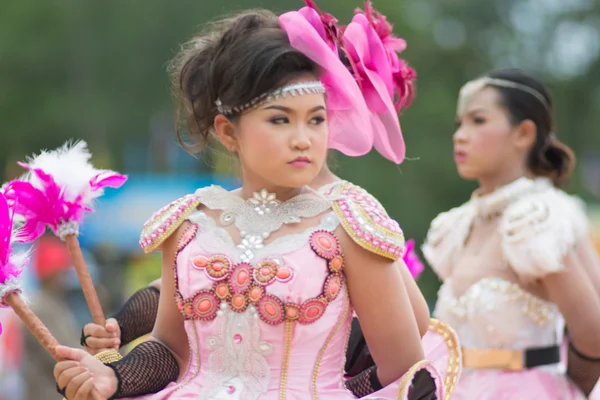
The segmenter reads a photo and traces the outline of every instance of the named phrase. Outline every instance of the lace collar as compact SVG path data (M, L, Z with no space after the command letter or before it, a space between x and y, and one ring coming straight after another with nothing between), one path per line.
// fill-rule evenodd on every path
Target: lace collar
M502 187L498 188L491 193L484 195L480 195L477 189L471 197L471 203L475 211L475 215L480 218L487 219L491 219L500 215L512 203L526 194L550 188L552 185L549 179L543 178L530 179L526 177L522 177Z
M253 194L251 198L245 200L218 186L213 186L196 191L196 195L200 202L209 209L222 210L219 220L222 225L226 226L234 224L239 231L242 238L242 244L252 244L253 248L263 248L263 241L285 224L300 223L302 218L312 218L331 208L333 202L317 192L313 191L301 194L283 202L277 200L275 195L264 190Z

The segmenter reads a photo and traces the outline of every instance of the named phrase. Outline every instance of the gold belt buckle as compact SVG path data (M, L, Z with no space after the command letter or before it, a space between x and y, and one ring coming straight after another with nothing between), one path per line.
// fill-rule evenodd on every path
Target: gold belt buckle
M523 369L524 365L524 359L523 352L518 350L496 349L482 349L462 348L463 366L465 368L490 369L498 369L512 371L519 371Z

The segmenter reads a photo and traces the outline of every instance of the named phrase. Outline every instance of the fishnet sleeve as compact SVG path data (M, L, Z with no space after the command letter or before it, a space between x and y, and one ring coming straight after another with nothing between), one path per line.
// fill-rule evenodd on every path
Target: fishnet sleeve
M163 389L171 382L176 381L179 375L179 367L177 361L169 349L162 344L156 341L149 341L141 343L137 346L126 356L120 360L106 365L113 369L118 381L118 388L112 399L138 396L156 393Z
M346 387L355 397L360 398L367 396L383 388L378 378L377 373L377 366L372 366L359 374L349 379L345 383Z
M121 345L123 346L136 339L151 332L154 326L157 315L159 302L160 292L156 287L149 286L134 293L126 302L123 307L117 314L113 316L117 321L120 327L121 333Z

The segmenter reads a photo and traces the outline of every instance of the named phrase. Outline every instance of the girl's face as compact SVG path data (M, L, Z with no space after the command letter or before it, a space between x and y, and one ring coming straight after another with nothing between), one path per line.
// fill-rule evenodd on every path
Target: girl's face
M299 188L312 182L320 171L326 159L328 139L327 117L325 105L325 98L323 94L305 94L294 96L288 95L278 100L266 103L242 115L238 123L231 127L234 132L225 139L220 135L224 144L238 155L242 169L244 184L256 189L265 188L273 192L280 188ZM300 82L314 79L309 79L295 81Z
M457 119L458 128L453 137L455 161L459 175L464 179L475 180L490 179L518 166L520 168L524 163L526 153L523 146L522 136L520 127L511 124L507 110L501 106L499 92L491 87L486 87L473 95L464 108L458 112Z

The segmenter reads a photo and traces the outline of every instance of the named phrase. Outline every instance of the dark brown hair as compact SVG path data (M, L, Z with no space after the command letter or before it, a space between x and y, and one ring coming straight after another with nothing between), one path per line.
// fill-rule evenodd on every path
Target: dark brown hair
M271 91L302 74L319 74L317 65L306 56L292 47L275 14L264 10L253 10L210 24L207 28L207 33L196 36L184 46L171 64L172 82L175 95L178 102L176 131L178 140L186 150L193 153L201 150L207 145L213 129L214 119L218 114L215 102L219 98L227 107L236 107L247 103L265 93ZM179 128L179 118L184 118L187 132L192 144L186 143ZM228 117L234 122L240 116L235 114Z
M536 125L537 133L535 142L528 156L527 164L532 173L538 176L545 176L551 178L555 186L561 187L569 177L575 165L575 157L573 152L568 146L557 139L555 125L552 113L552 99L549 91L541 82L518 69L502 69L489 72L486 76L490 78L505 80L529 87L543 96L546 104L530 93L521 89L491 85L500 93L502 105L509 111L512 124L516 125L526 120L530 120Z

